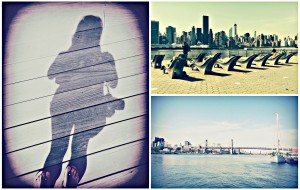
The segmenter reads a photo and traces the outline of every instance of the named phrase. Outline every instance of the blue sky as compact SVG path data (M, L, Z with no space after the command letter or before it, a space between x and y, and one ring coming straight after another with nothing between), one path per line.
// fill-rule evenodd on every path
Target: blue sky
M267 35L274 34L278 34L281 39L284 37L289 36L294 37L298 31L298 4L295 0L294 2L151 2L151 20L156 20L160 21L160 30L163 34L166 30L165 28L170 25L176 27L177 31L177 35L181 35L183 31L191 31L192 26L202 28L202 19L203 15L209 16L209 27L213 29L213 33L215 33L224 30L228 36L229 27L233 27L235 22L237 25L237 31L239 35L243 35L248 31L252 37L254 35L254 31L256 31L258 35L262 33Z
M202 96L198 97L194 96L171 96L167 97L163 96L153 96L151 100L152 139L157 136L163 138L172 145L182 143L186 140L190 141L194 145L203 144L207 138L210 143L214 143L229 144L231 139L234 139L235 145L246 146L264 146L273 147L275 139L275 112L279 112L280 137L282 147L297 146L298 138L297 140L298 133L297 126L298 122L297 118L298 114L297 109L297 97L293 97L289 96L285 97L277 96L273 97L267 96L214 96L210 97L206 96Z

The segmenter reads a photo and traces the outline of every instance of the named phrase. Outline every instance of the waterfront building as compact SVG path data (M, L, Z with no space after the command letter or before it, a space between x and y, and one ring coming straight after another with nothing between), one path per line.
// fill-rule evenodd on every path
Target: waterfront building
M164 152L169 153L170 151L170 149L166 147L167 148L165 148L161 151Z
M190 45L192 45L192 31L189 31L188 34L188 38L187 43Z
M171 26L168 26L166 29L166 37L168 41L169 44L175 43L176 41L176 28Z
M209 29L209 17L207 16L203 16L203 42L202 40L203 44L204 44L208 45L208 41Z
M202 42L202 29L200 28L196 28L196 38L197 42Z
M274 34L274 41L278 41L278 35Z
M167 44L168 42L167 37L166 39L165 33L164 35L160 35L159 38L159 44Z
M181 40L182 44L184 42L188 42L188 39L187 32L183 31L182 33Z
M188 146L192 144L188 141L185 141L185 146Z
M191 36L191 45L195 45L196 43L196 31L194 26L192 27Z
M254 40L256 40L256 31L254 31Z
M214 43L216 47L227 47L228 38L227 37L225 32L223 31L219 32L218 31L215 35L215 38Z
M245 33L244 36L244 43L249 42L250 42L250 33Z
M255 48L256 47L260 47L260 40L256 40L254 43Z
M155 137L155 138L152 144L152 147L155 147L164 146L165 144L164 138Z
M151 23L151 44L159 44L159 21L156 21L152 20Z
M237 24L234 24L234 36L235 36L239 35L237 33Z
M209 47L212 47L213 45L213 34L212 29L210 29L209 38Z
M229 30L229 38L232 37L232 26Z
M228 41L228 45L226 45L230 48L234 48L235 46L235 42L233 38L234 37L230 37Z
M182 43L181 38L182 37L178 36L176 38L176 44L181 44Z

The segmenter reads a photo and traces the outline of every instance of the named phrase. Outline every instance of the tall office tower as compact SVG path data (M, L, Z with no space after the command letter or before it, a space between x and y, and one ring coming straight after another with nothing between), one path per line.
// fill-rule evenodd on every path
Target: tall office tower
M208 44L209 27L209 17L207 16L203 16L203 44Z
M195 28L193 25L191 33L191 45L195 45L196 43L196 35Z
M229 30L229 37L233 37L232 34L232 26Z
M219 32L218 31L215 35L215 45L218 47L226 47L227 45L228 40L225 32L223 31Z
M254 31L254 38L256 41L256 31Z
M243 42L250 42L250 33L245 33L244 35L244 39L245 41Z
M181 40L183 42L188 42L187 32L183 31L182 33Z
M274 41L278 41L278 35L274 34L273 37L274 35Z
M168 43L167 39L165 35L165 32L164 34L159 36L159 44L167 44Z
M166 29L166 36L169 44L175 43L176 39L176 28L171 26L168 26Z
M186 42L190 45L191 45L191 41L192 37L191 38L192 34L192 31L189 31L188 34L188 42Z
M208 44L209 42L209 46L212 46L213 44L213 33L211 28L210 30Z
M237 24L234 24L234 36L238 35L237 32Z
M159 22L157 21L151 21L151 44L159 44Z
M202 42L202 38L201 40L202 36L202 29L200 28L196 28L196 38L198 42Z

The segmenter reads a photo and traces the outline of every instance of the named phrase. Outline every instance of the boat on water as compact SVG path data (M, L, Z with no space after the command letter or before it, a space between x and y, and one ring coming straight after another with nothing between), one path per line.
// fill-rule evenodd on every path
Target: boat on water
M286 161L288 164L294 165L298 165L298 158L287 158Z
M277 146L276 151L271 158L271 163L285 163L285 158L280 154L280 150L279 148L280 144L279 135L279 115L276 111L275 116L276 114L276 128L277 144L276 142Z
M271 157L271 162L274 163L285 163L285 158L283 156L279 155L275 155Z

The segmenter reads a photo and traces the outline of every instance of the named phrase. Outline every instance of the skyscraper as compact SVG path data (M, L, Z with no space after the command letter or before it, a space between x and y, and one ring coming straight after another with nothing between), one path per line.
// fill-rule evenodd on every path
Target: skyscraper
M229 30L229 37L233 37L232 34L232 26Z
M238 36L237 31L237 24L234 24L234 36L235 38L237 34Z
M274 35L274 41L278 41L278 35L274 34L273 37Z
M159 22L157 21L151 21L151 44L159 44Z
M225 32L223 31L219 32L218 31L215 35L215 45L218 47L226 47L227 43L228 40Z
M209 27L209 17L207 16L203 16L203 44L208 44Z
M254 31L254 38L256 41L256 31Z
M210 30L209 37L209 41L208 41L210 48L213 44L213 33L211 28Z
M183 31L182 33L181 40L183 42L188 42L187 32Z
M191 33L191 45L195 45L196 43L196 35L195 28L193 25Z
M202 42L202 29L200 28L196 28L196 34L197 38L196 36L198 42Z
M168 26L166 29L166 36L169 43L170 44L175 43L176 41L176 28L171 26Z

